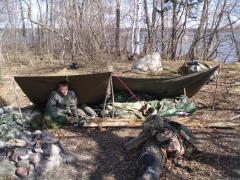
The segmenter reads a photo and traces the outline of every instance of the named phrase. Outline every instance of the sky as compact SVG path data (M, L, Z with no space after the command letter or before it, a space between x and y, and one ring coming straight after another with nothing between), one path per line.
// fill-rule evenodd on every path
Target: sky
M132 26L133 10L133 0L121 0L121 27L124 28L128 28ZM6 12L6 7L4 7L4 1L0 0L0 28L2 28L9 24L9 19ZM23 1L22 0L25 11L24 15L27 19L27 6L24 2L31 2L32 6L32 19L37 20L39 17L38 7L37 4L37 0L25 0L27 1ZM110 21L115 21L115 1L113 0L105 0L105 1L110 8L111 9L111 13L107 14L106 19ZM199 23L199 19L201 15L201 6L199 6L198 8L197 6L195 13L197 17L196 21L193 19L189 19L187 23L187 27L197 27ZM233 12L231 15L232 22L240 17L240 0L239 0L238 4L234 7ZM210 18L215 10L217 2L221 2L217 0L213 0L210 4ZM14 19L18 19L20 20L15 23L19 23L20 27L21 26L20 15L20 10L18 7L13 14L15 14L15 15ZM171 26L171 20L167 17L171 17L171 9L168 13L167 11L166 20L166 26L172 27ZM147 26L145 24L144 11L142 7L142 14L141 21L142 27L143 27ZM151 15L152 11L152 1L150 0L148 6L149 15ZM169 2L165 4L165 8L171 8L172 5L170 1ZM43 12L45 11L45 3L41 3L41 7ZM26 24L26 25L30 27L30 25L29 21L25 20ZM239 22L235 25L240 25L240 20ZM234 0L228 0L229 2L232 1L236 1ZM222 24L223 26L224 24L224 20ZM11 11L13 8L10 7ZM15 18L15 17L19 17L20 18ZM16 0L12 0L12 2L14 1ZM41 2L41 0L38 1ZM198 0L193 0L196 1Z

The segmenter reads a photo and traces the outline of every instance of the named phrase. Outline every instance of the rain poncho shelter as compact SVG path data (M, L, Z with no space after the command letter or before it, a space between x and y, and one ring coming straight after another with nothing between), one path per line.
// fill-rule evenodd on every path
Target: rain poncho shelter
M116 76L109 72L105 73L86 74L80 75L58 76L18 76L14 77L15 80L27 96L35 105L40 106L45 105L48 99L49 95L52 90L57 88L58 83L63 80L68 80L70 88L74 90L78 99L78 103L82 104L97 105L103 103L104 99L105 99L111 78L112 78L113 85L112 87L114 91L127 91L126 85L132 92L139 92L148 94L158 99L166 97L175 97L184 94L184 88L187 96L190 97L194 95L209 79L213 73L217 70L219 66L217 66L208 70L184 76L173 77L147 78L122 77Z

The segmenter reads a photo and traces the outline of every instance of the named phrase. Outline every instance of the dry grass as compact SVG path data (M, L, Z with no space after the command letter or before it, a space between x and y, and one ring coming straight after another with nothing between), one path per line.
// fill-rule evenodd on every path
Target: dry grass
M79 154L83 159L76 164L66 165L48 176L47 179L55 179L59 178L64 179L136 179L137 173L137 169L136 164L140 150L136 149L126 152L123 148L123 144L131 138L138 135L141 129L131 128L81 129L70 128L66 129L60 129L53 132L61 139L65 142L66 148ZM175 167L171 161L167 162L162 179L238 179L239 175L236 171L240 166L240 138L239 131L230 129L210 129L197 127L192 129L198 141L198 146L203 153L182 159L182 164L194 170L190 173L184 168ZM219 85L217 92L215 110L212 110L213 97L215 89L215 83L203 87L199 93L192 97L192 101L196 104L199 110L190 118L199 120L201 125L210 122L231 120L230 118L240 114L240 63L232 65L222 65L222 69L220 74ZM60 75L67 74L75 74L88 72L107 71L107 67L102 67L94 66L86 68L81 67L80 70L75 71L69 70L63 66L47 66L41 63L39 65L35 64L34 66L24 65L19 70L19 66L11 64L5 64L3 70L4 79L3 83L0 87L0 106L8 104L16 104L11 78L15 74L35 75L40 74L56 74ZM112 63L115 72L122 72L130 69L131 65L128 61L121 63ZM177 62L163 62L164 66L173 70L176 70L184 62L181 61ZM17 91L20 101L21 106L28 105L30 102L17 86ZM212 61L210 64L215 65Z

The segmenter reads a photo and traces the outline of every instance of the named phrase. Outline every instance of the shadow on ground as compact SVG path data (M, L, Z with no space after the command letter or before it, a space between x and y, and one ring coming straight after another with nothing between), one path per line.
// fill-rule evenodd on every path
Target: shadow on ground
M126 152L123 147L123 144L132 138L137 136L142 130L138 128L120 128L94 129L68 128L63 130L66 134L58 137L64 142L67 149L79 155L81 160L73 163L68 166L69 170L63 170L63 174L68 175L73 179L88 179L92 180L99 179L115 179L119 180L126 179L132 180L137 178L138 173L137 168L137 163L140 154L141 148L136 149ZM200 153L184 159L183 165L192 169L193 171L189 174L184 168L175 167L172 162L167 162L164 173L161 177L163 179L200 179L212 177L218 179L227 178L234 179L238 179L239 175L236 170L240 168L240 147L238 146L240 138L238 131L233 130L201 129L193 129L193 132L197 137L200 143Z
M128 152L125 151L123 146L125 142L132 138L132 135L128 136L122 137L116 134L116 128L114 129L108 129L104 130L96 129L67 129L78 136L73 137L82 141L77 147L77 153L81 154L85 154L86 159L88 156L95 156L92 158L89 157L89 161L75 163L71 164L76 170L81 171L86 171L85 173L90 174L84 177L91 180L100 179L120 179L118 180L127 179L136 179L137 175L137 168L136 163L138 159L139 150L132 150ZM71 142L66 139L69 139L65 136L64 141L67 147L68 145L72 146ZM80 175L83 179L85 178L81 175Z
M240 149L239 144L240 136L239 131L227 129L210 129L206 130L202 130L199 132L194 132L195 136L197 136L198 146L201 152L199 154L195 154L189 158L187 158L187 160L192 161L196 161L202 164L203 165L211 166L214 170L219 171L222 177L227 177L233 179L239 179L240 177Z

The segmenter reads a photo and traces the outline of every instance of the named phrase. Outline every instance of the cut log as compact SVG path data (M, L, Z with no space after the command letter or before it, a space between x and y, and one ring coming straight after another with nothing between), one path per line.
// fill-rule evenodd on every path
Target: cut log
M151 134L147 134L143 133L141 134L135 138L134 138L128 142L127 143L126 142L124 146L127 151L137 147L141 144L148 140L148 139L152 137L152 136Z
M204 127L213 128L230 128L238 130L240 130L240 122L233 122L235 121L229 122L224 121L222 122L215 122L206 124Z
M95 119L83 125L83 127L141 127L143 124L144 120L140 119Z
M112 118L103 119L97 118L99 119L94 119L91 121L83 125L83 127L142 127L145 120L141 119L110 119ZM203 121L199 119L195 119L187 117L172 117L172 120L180 123L188 127L201 127L204 125Z

